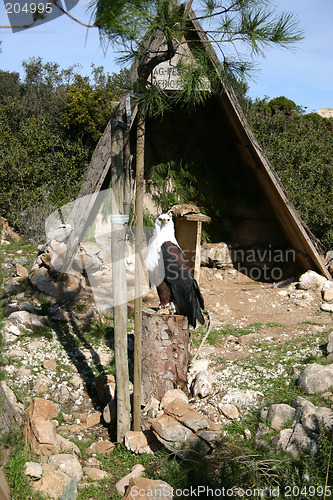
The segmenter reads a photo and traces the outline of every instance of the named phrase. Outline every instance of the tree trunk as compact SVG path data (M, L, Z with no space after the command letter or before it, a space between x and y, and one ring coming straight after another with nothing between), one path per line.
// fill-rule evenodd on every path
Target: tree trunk
M179 315L160 314L152 309L148 308L143 310L142 333L142 384L143 400L145 405L152 396L160 400L169 389L179 388L187 394L187 377L189 342L189 327L187 318Z

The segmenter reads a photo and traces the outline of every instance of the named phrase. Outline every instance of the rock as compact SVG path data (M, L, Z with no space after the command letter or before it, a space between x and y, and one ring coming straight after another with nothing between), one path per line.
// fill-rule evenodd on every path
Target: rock
M328 337L328 341L326 349L327 350L327 354L329 354L333 353L333 332L331 332Z
M272 439L272 443L274 447L280 450L285 451L290 441L291 436L293 433L293 429L283 429Z
M309 270L300 277L298 286L301 290L305 290L320 291L326 283L327 279L321 275L315 272L316 271Z
M296 410L290 406L286 404L274 404L269 407L267 415L267 421L270 425L273 430L280 430L289 422L295 417Z
M17 336L18 338L22 333L20 329L15 325L10 324L7 320L2 330L2 336L5 343L13 342L17 340Z
M94 467L100 468L102 464L100 460L99 460L94 457L89 457L85 462L86 466L91 468Z
M46 358L45 359L43 362L43 367L48 370L52 371L56 370L57 366L57 364L55 360L54 359Z
M322 304L320 308L321 310L326 312L333 313L333 304L331 303L326 303Z
M12 241L16 242L20 241L20 235L16 234L12 227L9 225L9 221L6 219L2 217L0 217L1 238L1 243L6 240L8 241Z
M43 328L48 325L48 321L47 317L34 314L27 311L17 311L10 314L8 320L11 324L16 326L20 329L24 331L30 331L36 328Z
M61 224L47 231L47 236L48 240L54 240L57 242L62 242L68 238L71 233L73 229L71 225L69 224Z
M49 391L49 389L52 384L52 380L45 375L43 374L39 374L36 378L33 385L33 391L39 395L37 396L41 396L45 394Z
M211 376L208 372L209 371L202 371L197 374L193 382L192 387L192 392L194 397L197 397L204 398L211 394L212 392L213 384L213 380Z
M309 435L301 424L296 424L295 428L290 438L285 451L295 458L299 458L302 451L309 450L309 448L312 453L316 453L317 447L315 441L311 439Z
M114 450L115 446L115 444L109 441L99 441L94 443L91 446L85 450L87 454L91 455L93 454L97 454L108 455Z
M105 406L115 397L116 391L116 383L114 375L110 375L100 374L95 380L95 385L98 397Z
M333 301L333 281L329 281L329 279L325 284L322 289L322 297L324 301Z
M141 454L144 453L148 454L152 454L160 447L152 431L147 430L145 431L130 431L125 434L125 445L128 450L137 454Z
M184 392L179 389L169 389L163 397L160 404L160 408L163 409L165 405L166 405L176 399L181 399L186 403L188 403L188 398Z
M0 381L0 400L1 404L0 421L0 436L5 432L9 432L13 424L22 424L24 420L24 408L23 404L17 402L14 392L8 387L5 381Z
M159 417L160 407L160 403L156 398L152 397L148 402L144 408L143 413L143 414L150 418L156 418L158 415Z
M27 353L26 352L19 349L12 349L8 352L8 356L14 359L23 359L28 357Z
M227 243L221 242L219 243L204 243L201 248L201 265L204 266L216 268L223 269L233 268L233 262L231 256L231 251L229 248Z
M151 425L153 431L158 440L171 452L176 452L182 450L188 442L188 441L193 434L191 430L185 427L171 417L164 414L159 417L155 419L152 419L149 421Z
M251 431L248 429L244 429L244 435L247 440L251 439L252 435Z
M81 242L80 244L79 251L73 262L72 267L78 271L82 272L84 270L88 273L94 273L102 269L105 260L104 257L104 251L102 247L98 243L89 241L87 242Z
M56 454L49 457L48 462L55 470L59 470L69 476L74 476L78 483L81 479L83 474L83 470L79 460L75 455L69 454Z
M56 423L52 419L56 417L58 413L58 411L55 405L49 401L38 398L34 398L27 410L26 413L27 420L24 429L25 440L37 455L50 455L56 452Z
M314 363L307 366L303 372L302 371L298 379L298 384L305 393L310 394L320 394L329 390L333 387L333 365L329 365L325 366Z
M16 263L15 266L16 273L19 278L23 281L29 278L29 274L27 270L27 269L18 263Z
M120 480L116 483L116 486L117 490L120 494L124 494L125 492L125 488L129 486L130 479L141 476L145 470L144 466L140 464L136 464L131 470L131 472L125 476Z
M49 499L59 500L64 488L70 481L70 477L61 471L60 470L56 471L49 465L48 468L44 467L43 476L39 481L33 482L32 487L35 491L38 491L45 495Z
M67 453L74 454L79 456L81 453L79 449L76 444L67 439L60 435L56 434L56 451L59 453Z
M84 467L83 470L84 472L91 480L96 481L102 480L108 476L108 473L95 467Z
M56 298L60 296L61 291L59 288L59 284L54 282L50 276L47 269L43 267L39 268L39 267L35 268L33 267L29 275L29 279L33 287L38 290L52 297Z
M124 497L123 496L123 500L134 500L140 493L140 500L153 500L157 499L162 500L173 500L173 488L167 483L163 481L159 480L155 480L139 477L130 479L128 488Z
M86 428L88 429L96 426L100 424L101 422L101 416L102 416L101 412L95 412L87 416L86 423Z
M326 432L331 432L333 429L333 412L331 408L318 408L316 412L316 414L318 422L319 434L323 430Z
M188 372L188 384L190 388L191 386L193 381L198 373L203 371L207 371L208 367L210 363L210 360L203 358L201 359L197 359L193 361L195 362L190 362L190 364Z
M221 402L218 406L219 410L221 411L223 415L229 419L233 420L239 418L239 412L237 408L234 404L226 403L228 404L221 404Z
M198 412L192 409L190 405L186 403L181 399L176 399L165 405L164 410L165 413L178 421L190 429L194 432L205 429L207 430L210 429L209 423L207 419Z
M52 269L57 271L61 271L64 262L66 257L67 252L67 248L66 244L62 242L55 246L53 250L50 254L50 260L49 265Z
M111 424L116 423L117 415L117 411L116 400L112 399L103 410L103 418L106 424Z
M222 404L230 403L234 404L241 409L249 409L249 408L257 405L261 401L264 396L263 393L249 389L245 390L234 390L227 393L221 400Z
M24 466L24 473L34 478L40 479L41 478L43 474L43 470L41 465L39 463L33 462L26 462Z
M83 387L84 383L82 379L79 375L75 374L74 374L69 381L71 385L77 389L80 389L78 388Z
M83 275L76 271L72 270L62 274L62 281L59 281L58 283L60 291L60 294L78 292L81 290L85 289L86 285L85 279Z

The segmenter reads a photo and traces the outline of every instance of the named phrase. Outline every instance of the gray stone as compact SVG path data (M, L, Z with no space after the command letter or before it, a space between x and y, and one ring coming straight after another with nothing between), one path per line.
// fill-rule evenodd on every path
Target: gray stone
M314 363L307 366L305 369L300 375L298 379L298 383L301 388L305 393L310 394L320 394L327 391L331 390L333 383L333 365L329 365L325 366Z
M71 233L73 229L71 225L69 224L60 224L60 225L53 228L48 231L47 234L48 240L54 240L57 242L62 242L68 238ZM44 251L44 246L43 249Z
M320 291L326 283L327 279L323 276L315 272L316 271L309 270L300 277L298 286L301 290L305 290Z
M191 436L193 434L191 430L185 427L175 420L169 416L164 414L159 417L155 419L151 419L150 422L153 430L156 436L164 441L171 443L175 443L176 447L183 446L184 444Z
M243 390L234 390L227 393L221 400L221 404L231 403L237 405L241 409L247 409L254 406L257 406L263 398L265 396L261 392L249 389Z
M35 491L39 491L49 499L54 500L59 500L62 494L64 487L69 484L71 478L66 474L60 470L54 470L51 465L45 464L43 467L43 475L41 479L37 481L33 482L32 487Z
M30 331L36 328L42 328L48 325L48 321L47 317L34 314L27 311L16 311L9 315L8 320L11 324L16 326L20 329L24 331Z
M331 303L323 303L320 308L322 311L326 312L333 313L333 304Z
M48 462L55 470L59 470L69 476L75 476L77 483L81 480L83 474L83 470L79 460L75 455L69 454L57 454L50 456Z
M24 473L34 478L40 479L41 478L43 474L43 470L41 465L39 463L33 462L26 462L24 466Z
M323 287L322 290L322 297L324 301L332 301L333 299L333 281L327 281Z
M273 446L282 451L286 451L287 446L289 445L290 439L293 433L293 429L282 429L272 440L272 442Z
M204 398L208 396L208 395L212 393L213 385L213 380L211 376L208 371L202 371L198 373L197 374L193 382L192 389L193 396L196 397Z
M314 454L317 450L316 442L312 439L301 424L296 424L295 428L291 436L285 451L291 455L295 458L299 458L302 452L302 451L309 450Z
M276 430L280 430L289 422L294 418L296 413L295 409L290 406L286 404L274 404L269 407L267 415L267 421L270 425L272 429Z
M328 336L328 342L326 348L328 356L329 354L333 353L333 332L331 332Z

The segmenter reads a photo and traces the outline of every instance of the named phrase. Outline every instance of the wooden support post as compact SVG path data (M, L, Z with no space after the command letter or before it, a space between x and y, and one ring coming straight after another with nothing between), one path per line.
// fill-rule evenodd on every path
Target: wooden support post
M127 342L127 291L125 261L125 236L124 225L118 222L115 216L123 213L124 191L123 148L123 131L118 124L113 124L111 128L111 180L112 196L111 219L111 248L112 270L112 281L114 312L114 339L117 398L117 441L122 442L126 433L130 430L130 405L128 359ZM122 116L120 103L112 103L111 110L111 115L114 120L122 121Z
M135 243L135 319L134 331L135 333L134 342L134 383L133 406L133 427L135 431L141 430L141 369L142 347L142 275L143 271L142 254L143 230L143 202L144 180L144 149L145 127L144 117L139 114L137 128L137 144L136 167L136 201L135 206L136 220Z
M150 398L154 397L160 400L169 389L178 388L187 393L187 377L189 342L189 327L187 318L183 316L162 314L158 313L152 309L146 308L143 310L142 333L142 386L144 403L147 403Z

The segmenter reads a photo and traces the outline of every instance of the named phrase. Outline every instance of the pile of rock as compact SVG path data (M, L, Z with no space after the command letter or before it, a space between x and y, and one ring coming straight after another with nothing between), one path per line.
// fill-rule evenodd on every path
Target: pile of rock
M304 451L309 451L316 454L319 437L333 430L333 413L332 409L324 407L317 407L304 398L299 396L294 401L292 406L285 404L275 404L266 409L262 410L261 417L267 424L260 423L256 437L256 443L259 448L267 449L269 446L269 440L265 440L269 437L271 431L280 431L271 440L271 444L275 448L290 454L293 458L299 458Z
M302 291L315 293L321 297L324 302L321 306L321 310L328 312L333 312L333 281L329 280L315 272L310 270L305 273L300 277L298 285L298 289Z

